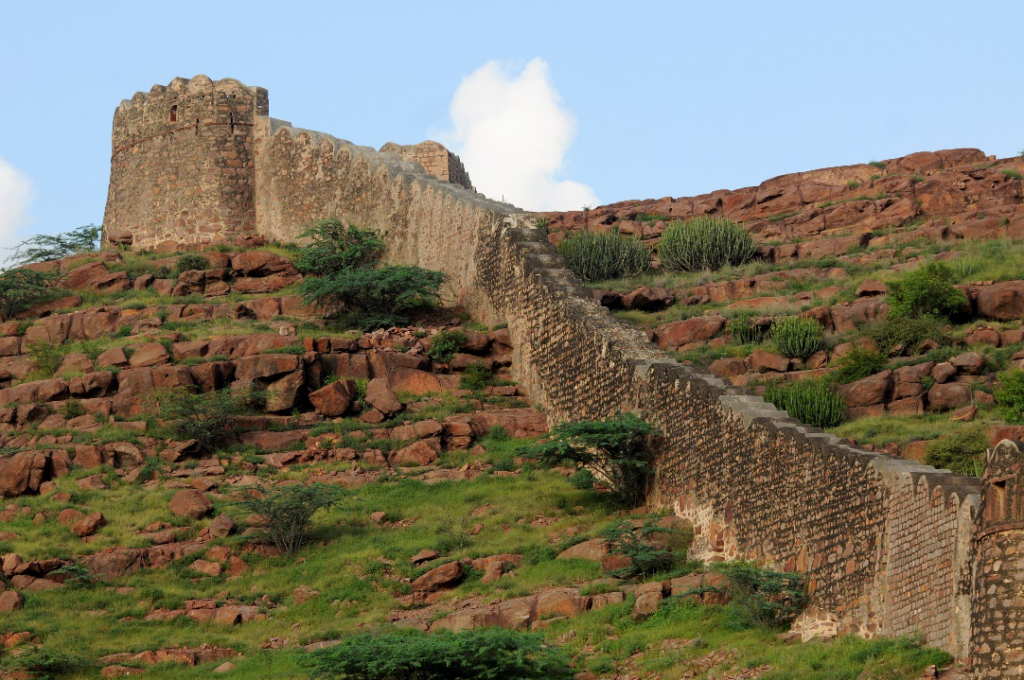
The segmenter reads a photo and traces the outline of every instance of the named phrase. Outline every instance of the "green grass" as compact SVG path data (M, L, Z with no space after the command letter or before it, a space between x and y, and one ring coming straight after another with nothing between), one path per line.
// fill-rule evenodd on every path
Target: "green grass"
M893 415L889 414L859 418L827 430L841 437L853 439L862 444L880 445L892 442L903 444L917 440L932 440L961 429L964 425L950 420L949 413L928 413L920 415ZM974 422L994 422L994 414L991 409L981 408Z

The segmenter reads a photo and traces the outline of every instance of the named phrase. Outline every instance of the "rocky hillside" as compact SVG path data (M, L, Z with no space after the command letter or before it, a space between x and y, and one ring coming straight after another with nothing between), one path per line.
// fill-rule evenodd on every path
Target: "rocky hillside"
M577 678L915 678L949 657L906 641L843 639L800 643L785 627L799 609L799 595L760 589L782 577L750 566L734 570L686 561L689 527L675 518L625 511L611 502L607 487L574 469L541 466L519 448L549 434L545 415L526 402L514 383L513 349L505 328L483 328L453 310L443 310L414 326L361 333L324 319L296 295L295 249L270 246L259 249L222 248L198 253L92 253L32 266L53 274L62 294L0 325L0 497L8 499L0 516L0 678L194 677L309 678L308 659L366 631L466 631L495 626L535 633L567 654ZM273 526L250 502L297 488L342 490L342 495L318 513L307 544L293 554L271 539ZM793 611L779 618L780 602Z
M553 243L585 230L635 235L656 251L652 271L635 278L592 283L595 296L622 318L647 328L653 341L682 360L700 363L725 379L763 393L770 385L812 379L831 381L845 400L846 421L833 430L867 447L938 464L936 440L970 449L958 471L977 471L977 454L989 443L1024 434L1018 407L996 404L1001 379L1024 361L1024 272L1024 209L1022 187L1024 158L996 159L974 149L956 149L780 176L753 187L686 198L626 201L584 211L544 214ZM703 215L723 216L742 225L757 243L757 257L749 263L712 272L674 272L658 266L657 249L660 238L671 223ZM889 315L891 288L926 263L945 263L952 283L965 294L963 306L947 323L917 324ZM821 349L803 357L784 356L772 340L772 323L789 315L815 319L826 334Z

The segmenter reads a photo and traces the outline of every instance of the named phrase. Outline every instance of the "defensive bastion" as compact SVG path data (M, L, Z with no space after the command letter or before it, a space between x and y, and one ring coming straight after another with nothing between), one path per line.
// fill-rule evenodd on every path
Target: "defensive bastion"
M449 275L448 295L486 323L507 322L516 350L521 382L554 419L602 418L621 410L635 410L663 430L650 500L694 522L696 556L708 559L746 559L808 574L811 605L796 626L803 634L921 635L926 642L970 661L976 679L1024 676L1024 598L1024 562L1018 550L1024 537L1024 486L1020 481L1024 454L1017 443L1005 441L993 450L984 481L850 447L845 441L791 419L770 405L699 368L679 364L649 343L642 333L615 320L564 267L545 234L525 212L474 193L463 165L435 142L408 148L389 144L380 152L270 118L267 90L200 76L138 94L115 111L110 190L105 219L105 243L150 249L161 244L245 243L253 236L289 242L312 220L334 216L387 233L390 259L440 270Z

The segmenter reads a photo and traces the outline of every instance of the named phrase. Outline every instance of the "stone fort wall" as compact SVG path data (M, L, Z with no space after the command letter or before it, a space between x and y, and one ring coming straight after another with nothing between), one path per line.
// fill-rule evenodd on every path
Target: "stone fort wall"
M693 521L697 535L694 550L702 556L757 560L776 567L806 572L810 586L810 607L798 626L809 636L819 632L855 632L866 636L922 634L926 642L966 659L971 641L971 611L977 555L973 551L982 482L847 445L843 441L795 421L767 403L698 368L677 363L646 340L644 334L615 320L563 266L560 257L528 214L427 174L419 164L264 117L254 127L260 159L255 168L256 232L270 239L293 240L303 225L321 217L337 217L386 232L389 259L444 271L449 277L446 294L486 323L507 322L517 355L518 379L554 419L598 418L633 409L663 430L650 499ZM985 635L975 627L974 649L982 649Z

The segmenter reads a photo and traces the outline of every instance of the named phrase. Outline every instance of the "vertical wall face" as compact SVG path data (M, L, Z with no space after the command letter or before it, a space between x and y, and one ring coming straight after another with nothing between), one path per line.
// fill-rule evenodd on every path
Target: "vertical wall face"
M114 115L110 184L104 219L104 243L130 244L136 249L153 247L166 239L180 243L227 243L254 232L255 223L254 194L254 120L268 114L267 90L248 87L229 79L214 82L202 75L189 80L175 79L167 87L159 86L121 103Z
M419 144L403 146L392 143L387 143L379 150L383 153L395 153L403 160L417 163L422 166L427 173L443 181L459 185L467 189L473 188L470 178L459 157L453 154L439 143L432 141L426 141Z

